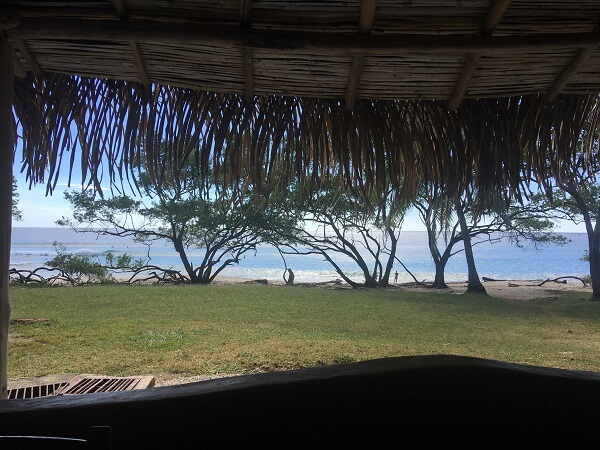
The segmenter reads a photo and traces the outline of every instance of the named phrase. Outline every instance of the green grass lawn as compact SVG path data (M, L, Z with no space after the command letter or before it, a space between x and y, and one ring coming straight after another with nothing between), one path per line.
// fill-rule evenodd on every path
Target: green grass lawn
M42 318L50 321L27 325L16 323L11 325L9 343L9 377L37 376L55 373L91 373L117 376L166 373L193 375L235 374L288 369L395 356L426 354L451 354L482 357L525 364L583 370L600 371L600 303L590 302L588 294L566 293L553 300L514 301L481 296L417 293L395 290L329 290L321 288L249 285L167 286L104 285L80 287L11 287L12 318Z

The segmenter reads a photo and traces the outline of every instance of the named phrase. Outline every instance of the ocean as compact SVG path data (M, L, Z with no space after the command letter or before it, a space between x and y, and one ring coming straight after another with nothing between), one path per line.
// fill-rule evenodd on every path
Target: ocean
M144 245L135 242L131 239L79 233L67 228L41 228L13 227L10 266L16 269L33 269L41 266L56 255L53 243L58 242L66 247L66 251L98 257L110 252L116 255L128 253L137 258L150 257L150 263L166 268L182 269L176 250L164 242L156 243L149 249ZM505 241L494 244L487 242L476 245L473 250L479 276L507 280L532 280L552 278L563 276L581 276L589 273L588 263L580 260L587 248L587 237L585 233L564 233L571 241L565 246L549 245L537 250L531 246L518 248ZM276 248L262 245L256 252L248 252L239 265L227 267L220 275L224 276L252 279L282 280L285 264ZM418 280L432 281L435 273L434 265L428 249L426 233L421 231L406 231L401 233L397 256ZM287 266L293 269L296 282L319 282L335 280L339 276L328 262L320 255L286 256ZM446 269L446 282L465 281L467 277L467 269L463 251L451 257ZM362 281L361 273L349 258L337 258L339 265L355 281ZM398 262L397 262L393 268L399 272L398 283L414 281ZM194 250L189 253L193 263L203 254L201 250Z

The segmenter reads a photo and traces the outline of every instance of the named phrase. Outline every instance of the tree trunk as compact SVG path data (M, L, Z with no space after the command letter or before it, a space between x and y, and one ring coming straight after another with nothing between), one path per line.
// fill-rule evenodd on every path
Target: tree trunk
M433 287L440 289L444 289L448 287L445 281L445 267L448 259L440 259L435 261L435 278L433 283Z
M390 253L386 265L381 282L381 286L389 286L389 281L390 275L393 268L394 260L397 249L397 242L398 240L394 232L394 229L386 225L386 232L391 242Z
M183 245L183 241L179 238L174 238L173 242L175 250L177 251L179 255L185 270L190 280L190 284L208 284L200 282L200 277L197 276L195 271L192 265L189 261Z
M464 246L465 255L468 268L468 284L466 293L470 293L487 294L486 290L481 282L476 268L468 226L460 200L457 200L455 204L456 208L457 216L459 220Z
M428 240L428 247L435 266L435 278L433 284L433 288L443 289L448 287L445 281L445 268L448 258L444 258L440 253L437 242L437 236L429 221L424 221L427 230Z
M588 251L589 255L589 261L590 273L592 288L592 292L591 301L600 301L600 220L600 214L599 212L591 236L588 232L588 239L589 247Z
M379 286L376 276L376 272L375 275L371 275L370 273L365 273L365 277L364 275L365 281L365 286L368 287L378 287L378 284Z
M6 399L8 395L7 387L8 379L8 333L10 318L9 278L12 214L12 171L14 146L13 133L13 118L12 113L14 73L12 48L0 32L0 168L0 399Z

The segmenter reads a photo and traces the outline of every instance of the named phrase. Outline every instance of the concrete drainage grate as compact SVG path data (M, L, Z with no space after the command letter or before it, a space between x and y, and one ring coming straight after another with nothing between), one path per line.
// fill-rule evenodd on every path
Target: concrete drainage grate
M92 375L86 374L73 377L69 379L58 380L54 383L34 385L16 386L8 389L8 399L27 399L53 396L111 392L133 390L149 388L155 385L155 380L153 376L121 377L113 377L98 375Z
M58 395L88 394L90 393L111 392L122 391L148 388L153 386L155 382L155 378L151 376L131 377L113 377L93 375L81 375L71 379L67 386L62 388Z
M68 382L64 382L60 383L57 383L41 385L22 387L10 389L8 391L8 399L27 399L45 397L58 395L61 389L68 385Z
M62 389L59 395L83 394L101 392L109 392L131 390L135 389L138 384L142 379L138 377L82 377L84 378L75 379L70 382L68 386Z

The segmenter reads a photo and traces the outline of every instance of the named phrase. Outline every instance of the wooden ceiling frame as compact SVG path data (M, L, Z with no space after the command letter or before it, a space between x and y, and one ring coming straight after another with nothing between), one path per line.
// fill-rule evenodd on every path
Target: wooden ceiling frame
M15 27L20 23L21 17L17 14L10 11L2 11L0 14L0 30L7 30L11 29ZM13 44L12 48L13 52L13 77L23 78L27 75L27 70L16 53L16 50ZM0 31L0 41L4 42L8 42L6 36ZM22 56L25 58L25 55Z
M360 53L353 56L352 64L350 70L345 96L345 101L347 109L349 110L353 109L362 74L365 56L365 53ZM358 31L359 35L366 35L370 34L376 11L377 0L361 0L360 13Z
M554 100L561 92L570 80L585 64L592 56L595 51L598 47L589 47L585 48L581 48L575 57L558 75L554 81L553 84L546 94L546 100L550 102Z
M148 88L150 87L150 80L147 73L146 67L138 42L135 40L129 40L129 43L132 54L133 55L134 63L140 79L144 85ZM124 21L128 19L128 14L126 5L125 0L113 0L114 5L118 15L121 20Z
M479 65L483 52L472 52L467 55L460 75L458 79L453 92L447 103L450 110L456 110L462 101L466 93L470 83ZM480 25L479 32L479 36L491 36L504 15L512 0L492 0L492 3Z
M20 78L25 78L27 74L27 70L20 59L16 53L14 46L11 46L13 54L12 60L13 64L13 76ZM7 41L5 36L0 30L0 40Z
M308 54L317 60L343 62L337 67L313 73L304 69L288 76L277 73L261 75L261 93L271 89L270 83L285 76L291 79L314 77L330 83L323 95L344 98L346 108L352 109L358 97L379 96L377 85L363 80L365 57L390 58L392 65L375 78L391 87L397 78L406 84L406 95L400 94L401 98L446 99L449 109L456 109L465 98L499 95L504 97L507 91L500 75L505 59L519 62L520 55L535 51L551 59L556 52L564 63L557 67L554 62L536 70L541 78L532 79L520 74L507 75L512 92L541 94L551 102L561 93L591 93L586 80L572 80L584 65L593 72L598 60L592 58L600 50L600 32L591 7L581 27L574 22L568 9L556 17L566 22L567 27L552 27L553 13L542 14L543 21L534 24L521 9L527 7L535 15L536 5L531 2L517 5L509 0L488 0L483 8L462 16L455 27L449 27L446 35L436 32L443 25L441 14L430 17L424 12L416 17L408 5L408 16L402 15L402 8L372 0L362 0L338 19L332 32L320 25L313 28L305 6L300 20L307 25L296 31L293 27L273 26L274 11L261 5L260 27L253 28L252 0L239 0L237 10L228 7L223 12L186 15L187 9L149 8L129 8L127 0L111 0L106 8L74 6L65 1L62 7L31 8L27 6L20 9L0 9L0 29L14 51L14 76L22 78L30 71L37 77L44 77L44 71L61 71L78 61L65 53L66 63L56 65L54 58L62 39L66 47L84 51L89 40L91 48L110 47L114 43L130 47L131 56L116 47L103 53L115 52L110 68L105 70L101 58L90 57L81 73L92 76L97 65L100 76L123 76L123 56L127 65L127 78L150 85L146 63L161 58L161 50L174 43L178 49L198 45L201 51L217 55L220 49L240 55L242 67L222 80L211 67L204 72L190 61L183 70L185 81L182 86L213 90L224 84L228 92L241 94L248 102L254 99L256 87L255 57L258 51L278 51L277 63L283 71L295 69L284 65L287 57L294 64L301 64ZM430 81L427 70L419 69L413 76L409 64L435 66L438 54L446 71L432 85L439 84L438 91L425 87ZM284 95L318 95L317 89L303 79L299 86L286 86L282 91ZM178 72L165 66L153 75L156 83L170 83L167 71ZM375 13L380 14L377 33L372 33ZM417 84L418 89L411 94L411 83L424 76ZM499 35L495 30L501 20L506 20ZM510 79L524 79L524 89ZM387 90L381 90L381 98L392 98ZM485 67L481 67L481 57L487 56ZM173 13L164 16L156 11ZM512 15L511 4L517 11ZM195 81L194 70L199 70ZM511 15L505 19L507 9ZM494 55L504 56L495 60Z
M30 50L27 44L24 40L20 39L15 39L14 44L18 49L21 55L25 60L31 71L39 79L43 78L43 71L39 65L35 57ZM16 62L19 58L15 58Z
M253 48L242 48L242 60L244 71L244 98L247 102L251 102L254 97L254 77L253 54ZM251 0L240 0L240 26L245 29L250 29L252 21L251 12L252 7Z
M109 41L127 41L132 40L161 44L178 43L236 46L241 48L272 49L287 51L314 51L324 54L338 55L343 52L388 55L401 55L412 52L431 54L487 53L492 54L505 54L553 49L583 48L600 46L600 32L559 33L555 34L544 33L521 36L472 36L454 35L450 36L432 35L424 39L422 35L415 34L397 35L352 35L311 32L298 32L252 29L241 31L239 25L234 27L194 24L170 24L153 21L120 22L82 19L62 20L47 20L23 18L17 27L3 30L8 39L61 39Z

